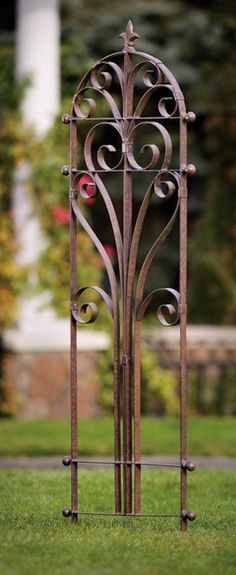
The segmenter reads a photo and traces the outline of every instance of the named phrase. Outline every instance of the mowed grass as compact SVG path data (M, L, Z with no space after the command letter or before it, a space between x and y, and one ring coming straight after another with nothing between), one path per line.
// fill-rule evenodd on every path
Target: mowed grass
M0 456L37 456L64 455L70 452L70 422L63 420L46 420L26 422L22 421L2 419L0 423ZM189 417L188 424L188 443L190 455L200 455L213 456L222 455L236 457L236 418L230 417ZM177 455L179 448L179 420L175 417L167 417L163 418L142 418L142 453L148 455ZM80 455L111 455L113 451L113 425L112 418L79 421L79 449Z
M1 505L0 524L0 575L73 575L77 573L84 575L181 575L186 571L192 575L236 575L236 474L232 471L197 470L189 476L189 509L194 509L198 515L197 521L189 524L187 533L179 532L179 519L113 518L82 516L76 526L61 515L62 508L70 503L70 474L67 468L60 471L0 470ZM143 511L179 513L179 479L177 470L165 470L143 471ZM111 470L81 470L80 475L80 499L81 510L111 510L113 505L113 475Z

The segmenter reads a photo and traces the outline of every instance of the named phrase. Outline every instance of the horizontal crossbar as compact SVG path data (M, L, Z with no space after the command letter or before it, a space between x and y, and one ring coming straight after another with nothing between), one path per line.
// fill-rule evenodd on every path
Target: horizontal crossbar
M157 116L151 117L145 116L139 117L141 116L128 116L126 117L120 116L116 118L114 117L81 117L73 116L72 115L71 120L76 121L105 121L118 122L121 120L135 120L145 122L145 121L149 121L164 120L164 121L171 120L177 120L181 119L180 116L167 116L169 117L161 116Z
M124 461L118 460L120 461L100 460L82 460L73 458L71 463L77 463L83 465L121 465L138 466L159 467L168 467L181 468L181 464L168 463L164 463L146 462L128 461Z
M138 518L141 517L166 517L181 518L181 514L154 514L136 513L138 514L132 513L125 513L121 512L117 513L111 512L87 512L73 511L73 515L93 515L102 516L110 516L117 517L115 516L132 517Z

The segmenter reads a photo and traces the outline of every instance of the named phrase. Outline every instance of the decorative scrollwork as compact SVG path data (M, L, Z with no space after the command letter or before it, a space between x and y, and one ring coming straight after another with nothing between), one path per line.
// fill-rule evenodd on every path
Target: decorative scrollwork
M123 93L124 80L124 76L123 72L119 66L114 62L108 61L104 62L102 61L97 63L96 63L92 70L91 75L91 85L95 88L102 90L110 88L114 79L117 81L122 93ZM101 77L102 82L99 79L99 74Z
M74 113L78 118L82 119L86 119L95 116L97 106L96 105L96 101L92 98L83 98L83 94L86 92L87 88L83 88L80 92L80 93L75 96L73 103ZM87 109L83 111L83 108L85 104Z
M78 190L83 200L89 200L96 197L98 190L96 185L94 176L85 172L81 173L81 172L75 176L74 181L74 185Z
M91 172L96 171L96 166L94 162L92 149L95 136L98 129L105 126L115 131L116 135L118 134L119 137L122 138L120 126L113 122L102 122L94 126L89 131L86 137L84 145L84 154L85 162L87 167ZM105 158L105 155L107 152L111 154L118 151L113 144L104 144L100 146L96 154L97 158L98 169L109 171L118 169L122 161L122 153L121 157L116 165L112 166L108 164ZM114 136L111 132L111 138L114 137Z
M169 288L158 288L147 295L143 301L141 302L136 311L136 321L140 322L146 310L151 302L155 300L158 296L162 295L166 295L171 296L171 303L161 303L158 308L157 313L158 319L163 326L169 326L173 325L178 322L179 314L179 304L180 294L176 290Z
M123 95L124 79L124 75L122 70L116 62L104 61L98 61L93 67L90 73L84 77L79 86L73 100L73 111L76 117L83 119L91 118L96 116L97 108L97 104L95 98L95 94L100 94L106 101L111 112L115 119L119 119L121 115L120 111L115 99L109 90L111 87L114 80L119 83L118 84ZM86 97L86 92L92 93L91 91L95 93L94 97Z
M145 70L143 74L143 82L145 86L149 88L153 88L164 83L165 77L163 73L160 69L158 65L153 63L154 62L149 62L148 65L148 69ZM145 66L147 66L147 64L145 61Z
M160 99L158 103L158 110L161 116L165 118L170 118L176 114L177 113L178 105L176 100L174 96L173 90L171 86L164 86L171 92L171 96L166 96ZM167 110L167 104L172 104L172 108L173 108L171 112Z
M113 122L102 122L92 127L87 134L84 145L84 156L87 168L92 172L96 171L96 165L94 161L93 145L97 130L102 127L106 126L113 130L120 141L120 157L118 161L115 165L108 164L106 157L107 153L117 155L119 149L112 143L100 145L96 155L97 163L97 168L104 171L115 171L122 166L125 157L127 158L128 164L131 169L136 170L143 171L156 169L162 155L162 161L159 166L159 170L168 169L172 156L172 142L168 131L163 125L157 122L148 122L142 121L129 130L127 137L122 123L118 125ZM145 166L138 163L134 155L134 141L137 131L143 128L143 133L147 127L153 128L162 139L163 154L160 149L156 144L151 144L145 143L140 150L141 154L147 151L151 150L151 160ZM112 132L110 137L112 138Z
M91 83L93 87L99 90L102 90L107 89L111 86L112 82L112 75L108 72L102 71L99 69L101 65L97 64L93 69L91 73ZM98 72L100 72L100 76L101 76L103 81L101 82L102 81L99 82L98 76Z
M128 141L132 142L137 130L141 127L147 128L149 125L153 128L161 135L163 139L164 151L164 155L162 163L159 167L159 169L168 169L172 156L172 142L169 134L165 127L161 124L157 122L139 122L130 132ZM151 170L156 169L159 160L161 156L160 148L155 144L144 144L141 149L141 154L146 150L150 150L152 154L151 160L145 167L140 165L135 159L133 151L131 146L129 146L127 152L127 156L130 166L136 170Z
M182 95L176 80L160 60L135 50L134 41L138 36L133 30L132 23L129 22L125 33L121 35L125 42L124 52L136 54L134 61L129 60L129 75L125 74L120 62L122 52L104 58L97 62L81 81L73 101L73 111L79 119L96 117L96 94L104 97L109 107L113 120L102 119L88 130L84 143L84 156L88 177L92 178L92 184L83 183L83 179L78 179L80 194L84 200L93 197L99 192L103 198L112 225L117 251L121 284L123 287L123 242L120 228L113 204L102 177L102 172L114 172L124 169L132 171L156 171L156 175L145 195L136 220L130 246L126 279L130 284L128 292L132 292L136 265L138 244L147 210L153 194L162 199L171 197L179 186L179 174L175 171L167 173L170 168L172 157L172 141L164 121L179 112L179 104L182 118L184 113L184 105ZM178 200L171 218L149 251L144 261L137 281L136 298L136 305L143 299L144 287L148 271L157 251L169 233L176 218L179 206ZM95 244L104 261L113 290L117 289L113 268L104 248L79 208L77 202L73 200L72 207L76 216ZM141 73L143 88L132 116L123 117L126 109L125 101L133 99L137 80ZM151 97L156 100L156 109L162 121L155 121L142 115ZM136 138L141 135L140 155L149 154L149 161L145 163L138 161L137 154ZM147 129L155 130L158 140L150 143L143 141L143 135L147 134ZM106 141L95 150L98 133L101 128L106 130ZM120 111L113 89L114 85L120 89L123 105ZM91 98L91 91L95 96ZM84 104L88 109L84 109Z
M162 199L171 198L173 195L176 189L176 182L174 182L170 180L162 180L161 177L157 176L154 181L154 192L156 196ZM179 179L177 173L173 176L178 180ZM166 174L163 176L166 177Z
M171 172L171 174L165 173L163 178L172 176L172 180L164 180L159 174L154 178L153 187L150 187L144 199L139 212L136 224L137 229L134 230L134 247L140 236L142 227L149 203L151 195L155 192L160 198L170 198L176 190L178 193L178 199L173 213L165 227L156 239L145 258L141 268L137 282L136 293L136 306L138 306L143 297L146 278L152 262L158 250L169 234L174 224L179 208L179 175L175 172Z
M168 73L166 76L166 70L160 61L156 59L151 59L147 61L147 54L146 58L134 66L130 75L128 82L127 90L133 95L136 80L140 71L144 69L142 79L144 86L148 88L141 97L136 106L134 113L134 117L141 117L145 108L152 97L158 95L158 93L163 94L163 88L166 95L161 95L159 101L157 99L156 110L161 117L166 118L172 118L178 111L178 103L179 91L175 89L175 85L169 82Z
M87 290L92 290L101 296L107 307L112 317L113 315L113 306L112 301L108 294L101 288L97 286L87 286L80 288L75 294L71 306L71 311L73 316L77 323L82 324L91 324L97 319L98 315L98 309L96 303L92 302L83 303L82 305L78 307L78 303L79 299L83 293Z

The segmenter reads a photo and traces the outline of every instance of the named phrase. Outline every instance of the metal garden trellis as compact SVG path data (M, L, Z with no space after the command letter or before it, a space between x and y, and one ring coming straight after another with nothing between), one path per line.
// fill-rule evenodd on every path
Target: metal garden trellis
M63 514L76 522L81 512L78 506L78 466L84 462L78 458L77 430L78 422L77 393L77 324L93 323L99 310L94 302L79 304L79 298L89 289L97 293L105 302L113 321L113 379L114 401L114 479L115 508L113 513L93 511L87 514L127 516L179 517L182 531L187 529L187 520L195 520L195 513L187 510L187 473L196 467L187 458L187 430L186 426L187 408L186 283L187 257L187 176L195 174L195 167L187 162L187 124L195 121L195 113L186 111L184 97L176 80L167 67L155 57L136 51L134 43L138 36L129 20L126 30L121 36L124 41L123 51L106 56L97 62L81 81L73 99L72 113L63 115L63 122L70 125L70 165L62 168L62 175L70 175L71 241L70 255L71 271L71 455L63 457L63 464L71 467L71 507L64 509ZM141 460L141 425L140 420L141 406L140 391L141 321L147 308L155 299L159 299L158 318L163 325L171 325L180 320L180 461L174 467L180 468L180 512L160 514L143 514L141 504L141 467L148 464ZM157 288L146 296L145 285L148 271L158 250L169 234L179 214L179 292L170 288ZM77 221L92 240L104 262L110 285L110 296L103 288L96 286L77 287ZM163 199L171 197L176 199L172 215L147 253L137 277L137 255L144 222L152 198L156 196ZM118 274L114 269L111 259L83 213L81 202L98 195L102 198L112 227L118 262ZM120 176L123 193L123 222L121 227L112 201L111 184L106 181L106 174ZM133 217L134 177L136 173L149 175L149 179L135 221ZM135 144L138 132L146 136L148 129L152 131L152 143L143 145L141 151L149 153L149 163L144 165L138 156ZM96 147L96 135L100 128L110 130L110 142ZM166 127L178 125L178 155L173 149L171 136ZM156 113L150 112L154 100ZM80 145L78 160L78 137ZM174 464L163 464L165 468ZM179 166L173 165L173 159Z

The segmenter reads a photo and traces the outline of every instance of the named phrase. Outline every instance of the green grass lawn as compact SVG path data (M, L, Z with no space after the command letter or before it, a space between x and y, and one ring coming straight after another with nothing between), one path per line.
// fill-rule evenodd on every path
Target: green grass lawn
M178 519L166 519L82 517L77 526L71 525L70 519L62 518L61 509L69 504L70 474L68 470L59 471L0 470L1 505L0 524L0 575L73 575L78 573L84 575L181 575L186 572L196 575L236 575L236 474L232 471L199 470L189 476L189 509L194 509L198 515L197 521L190 523L187 534L179 532ZM170 470L151 470L143 472L143 511L179 513L179 490L178 471ZM80 490L81 510L112 509L113 474L111 470L83 470L80 474Z
M47 420L27 422L3 419L0 422L0 456L18 456L22 455L31 456L56 455L64 455L70 452L70 426L68 421L62 420ZM222 455L236 457L236 418L230 417L190 417L188 423L189 437L188 442L190 455ZM172 417L164 418L143 418L142 427L142 446L143 454L150 455L177 455L179 447L179 423L178 418ZM113 450L113 424L110 418L83 421L79 422L79 447L80 455L111 455Z

